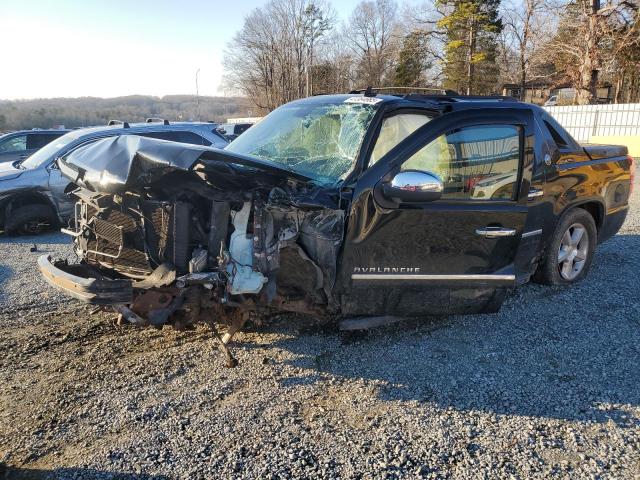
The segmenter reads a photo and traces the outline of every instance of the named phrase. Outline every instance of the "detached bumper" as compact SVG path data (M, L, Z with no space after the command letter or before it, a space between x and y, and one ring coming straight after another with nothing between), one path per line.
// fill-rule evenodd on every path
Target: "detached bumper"
M127 279L109 279L104 277L96 270L87 265L79 264L69 264L64 261L52 261L50 255L43 255L38 258L38 267L45 280L51 285L70 296L90 304L107 305L130 304L133 300L133 294L132 281Z

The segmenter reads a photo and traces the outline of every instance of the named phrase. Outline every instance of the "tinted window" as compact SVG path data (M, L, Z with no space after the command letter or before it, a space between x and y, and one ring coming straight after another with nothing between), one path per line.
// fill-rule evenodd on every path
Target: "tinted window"
M442 180L444 188L442 198L449 199L508 200L515 198L520 160L520 130L514 126L479 126L456 129L435 139L413 155L401 166L402 170L419 170L434 173Z
M250 127L251 127L251 124L237 124L235 127L234 133L238 135L242 134L244 132Z
M77 140L78 137L82 135L82 130L70 132L51 142L35 152L21 164L24 168L28 169L40 167L47 164L58 156L64 154L65 148Z
M0 143L0 153L4 153L26 151L27 147L26 135L20 135L8 139Z
M556 144L558 148L567 148L568 146L567 142L565 140L555 128L546 120L545 119L544 123L548 130L551 136Z
M557 120L546 112L541 112L541 116L546 128L559 148L579 149L579 145L573 138L557 121Z
M207 146L211 145L211 142L197 134L187 131L165 131L161 132L155 132L141 133L140 136L142 136L160 139L177 142L199 145L203 145Z
M27 149L31 150L34 149L39 149L46 145L55 139L61 136L62 133L58 134L54 133L33 133L27 135Z

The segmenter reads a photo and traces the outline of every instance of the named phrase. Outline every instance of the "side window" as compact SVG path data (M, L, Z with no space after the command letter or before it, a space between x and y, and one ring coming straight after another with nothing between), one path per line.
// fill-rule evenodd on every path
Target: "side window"
M179 131L181 132L176 132L178 140L174 140L179 142L192 144L199 145L210 146L211 142L203 137L199 135L192 132L186 131Z
M559 149L569 148L569 146L565 140L556 129L552 126L550 122L544 119L544 123L551 136Z
M29 150L42 148L44 146L60 136L61 135L55 134L37 134L27 134L27 149Z
M139 136L171 141L175 141L175 140L172 136L173 132L146 132L142 133L139 133Z
M504 125L466 127L451 131L435 139L413 155L401 166L401 170L420 170L436 174L444 184L442 199L481 200L515 200L520 163L521 141L520 129L514 126Z
M546 112L541 112L540 116L546 128L559 149L579 150L581 149L579 145L567 130L552 116Z
M0 144L0 153L4 153L26 151L27 147L26 135L20 135L9 139L5 141Z
M384 119L377 139L369 161L369 166L374 164L394 147L416 130L428 122L431 118L425 114L405 113L388 117Z
M212 144L206 139L192 132L184 131L164 131L162 132L153 132L143 133L139 134L142 136L177 142L208 146Z
M97 142L106 138L115 138L111 136L106 136L104 137L99 137L90 139L74 145L69 148L69 146L66 147L63 152L61 152L56 156L56 160L63 159L61 160L66 161L67 157L76 151L93 144ZM50 165L50 167L56 169L58 168L57 161L53 161Z

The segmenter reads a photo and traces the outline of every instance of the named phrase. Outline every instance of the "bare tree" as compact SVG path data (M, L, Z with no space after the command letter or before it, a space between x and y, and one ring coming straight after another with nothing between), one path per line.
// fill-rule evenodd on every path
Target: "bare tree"
M304 96L309 92L310 72L314 49L319 40L331 29L332 15L327 5L319 1L309 0L270 0L264 7L256 9L246 17L243 27L234 37L225 51L224 63L226 71L225 83L249 97L262 110L269 111L284 103Z
M352 50L349 46L343 30L332 30L325 38L325 40L316 51L316 58L312 68L313 74L313 92L326 94L331 93L344 92L355 88L357 72L356 73L357 62Z
M640 101L640 2L636 0L624 9L615 11L613 15L608 19L607 26L605 33L609 47L609 51L603 63L603 70L613 79L615 86L614 100L616 103L625 102L631 103Z
M358 4L354 10L345 28L345 36L358 61L360 81L363 85L381 85L383 80L391 71L399 40L395 34L397 27L397 5L394 0L367 0Z
M520 86L521 101L525 99L526 85L528 81L548 76L544 73L536 72L537 68L549 61L543 51L543 46L551 35L554 27L557 23L557 5L550 0L521 0L517 1L512 1L503 5L502 20L505 28L502 37L503 50L501 55L506 56L511 51L517 59L517 82Z
M313 95L313 78L312 78L314 62L314 56L317 45L332 28L335 21L335 14L331 8L327 5L323 7L318 4L310 3L305 9L303 16L304 30L303 30L306 41L306 63L305 67L306 77L306 87L305 92L307 96Z
M549 45L550 51L557 51L557 62L564 67L566 75L572 82L576 89L576 101L580 104L596 103L597 99L597 90L600 72L613 57L616 50L620 51L637 40L632 28L630 36L616 34L620 31L620 25L629 23L632 19L637 18L638 6L637 0L574 0L566 6L560 25L558 34Z

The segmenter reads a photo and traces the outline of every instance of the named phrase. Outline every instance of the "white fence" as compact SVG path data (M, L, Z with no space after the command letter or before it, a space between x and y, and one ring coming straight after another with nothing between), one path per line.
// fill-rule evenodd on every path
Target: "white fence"
M561 106L544 107L578 142L588 142L591 136L630 135L640 135L640 104L610 104L604 105Z

